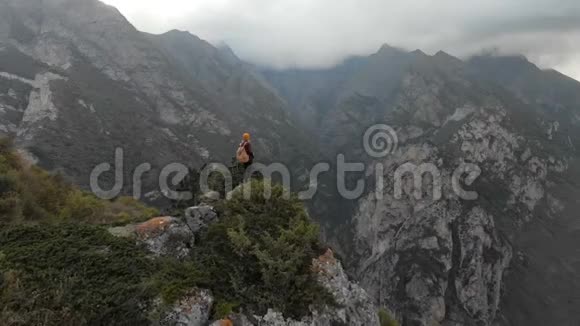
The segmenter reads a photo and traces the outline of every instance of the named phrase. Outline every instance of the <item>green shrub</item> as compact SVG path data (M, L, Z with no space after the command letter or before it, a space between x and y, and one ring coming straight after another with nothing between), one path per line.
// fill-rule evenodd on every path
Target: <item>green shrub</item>
M2 174L0 174L0 195L7 193L12 192L17 189L16 188L17 182L17 177L12 171L10 172L6 172Z
M378 313L379 317L380 325L383 326L399 326L399 325L398 321L391 316L385 309L380 309Z
M157 269L143 250L137 248L132 241L113 237L103 228L78 225L30 226L11 227L0 232L0 308L0 325L103 325L126 324L128 320L136 325L147 322L142 311L148 308L156 294L154 287L148 286L147 280Z
M60 220L70 222L76 219L84 221L95 221L100 217L104 217L105 206L105 202L95 197L81 191L77 190L75 191L71 191L66 198L60 211L58 216Z
M209 287L214 293L218 302L241 302L243 308L257 314L265 313L269 307L277 310L290 317L300 318L309 313L309 306L314 305L333 304L331 296L316 280L316 276L311 269L312 259L318 256L320 249L318 227L310 221L301 202L294 196L287 200L284 195L285 191L281 186L273 186L271 199L264 199L264 182L254 181L243 186L252 186L251 199L244 199L241 192L235 193L231 200L226 201L220 209L222 215L219 222L211 225L206 233L202 236L200 248L195 251L195 259L211 276Z
M165 303L170 304L175 302L180 299L191 289L197 287L201 284L206 283L207 274L203 273L192 261L179 261L167 258L157 259L158 270L152 277L155 287Z
M216 305L214 311L213 319L217 320L226 318L231 314L240 306L239 303L235 303L223 301L216 303Z
M72 325L149 325L152 314L162 312L164 308L173 303L199 284L207 284L206 275L190 261L182 262L170 258L154 259L131 240L114 237L105 229L97 226L77 224L29 225L25 224L0 229L0 325L40 325L51 326ZM157 305L157 298L163 299L163 305Z
M23 221L22 210L22 203L19 195L15 192L8 192L0 195L0 225L3 223L15 223Z
M104 215L103 219L103 223L112 224L125 224L135 222L142 222L154 217L159 216L160 212L155 208L149 207L131 197L120 197L112 201L106 203Z
M13 146L11 142L8 138L0 138L0 173L5 173L9 171L20 167L22 164L20 159L13 149Z

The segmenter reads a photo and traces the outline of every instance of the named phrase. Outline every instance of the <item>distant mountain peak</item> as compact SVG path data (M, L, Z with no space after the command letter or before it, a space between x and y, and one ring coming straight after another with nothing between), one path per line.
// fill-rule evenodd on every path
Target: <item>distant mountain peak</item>
M191 34L187 31L183 31L178 29L173 29L171 30L170 30L165 33L162 34Z
M435 57L451 57L455 58L453 56L442 50L439 50L435 55Z
M397 48L393 47L386 43L384 43L380 48L378 52L387 51L394 51L398 50Z
M389 55L394 54L398 54L406 52L399 48L391 46L388 44L386 43L382 45L376 53L377 54L387 54Z
M178 37L185 39L193 39L197 41L202 41L202 39L188 31L184 31L176 29L173 29L169 31L162 34L161 35L161 36Z
M452 64L460 64L464 61L452 55L451 55L444 51L440 50L433 56L437 61Z
M419 56L426 56L424 57L429 56L426 53L419 49L417 49L413 51L412 50L411 54Z

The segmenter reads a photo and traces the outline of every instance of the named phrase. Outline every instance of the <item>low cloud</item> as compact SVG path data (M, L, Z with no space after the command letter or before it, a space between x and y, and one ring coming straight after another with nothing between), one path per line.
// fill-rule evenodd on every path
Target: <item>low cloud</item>
M463 57L486 50L493 49L503 54L523 54L544 68L555 68L580 80L580 2L576 0L505 0L471 1L449 0L436 1L426 0L406 1L376 0L178 0L104 0L120 9L139 29L154 33L160 33L173 29L187 30L214 43L225 42L243 59L257 64L281 68L294 67L317 68L331 66L352 55L365 55L375 52L384 43L412 50L419 48L430 54L441 50Z

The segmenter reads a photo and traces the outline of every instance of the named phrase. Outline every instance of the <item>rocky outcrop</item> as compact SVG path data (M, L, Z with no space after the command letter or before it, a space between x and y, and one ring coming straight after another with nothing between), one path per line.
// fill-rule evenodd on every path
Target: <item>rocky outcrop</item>
M235 315L231 317L234 321L234 325L249 326L325 326L342 325L365 326L379 325L377 309L368 295L361 287L349 280L340 262L334 257L333 252L329 249L326 253L318 258L313 260L312 268L317 273L319 282L332 294L337 303L337 307L326 307L320 311L316 310L311 311L312 315L299 321L285 318L282 314L270 310L263 316L251 316L251 318L244 316ZM218 322L212 325L219 326Z
M124 237L133 237L140 243L144 244L149 251L157 256L167 256L182 259L188 256L195 243L196 235L218 219L217 214L211 206L202 205L188 208L185 213L185 218L169 217L171 216L153 218L143 223L111 228L109 231L114 235Z
M211 311L214 301L213 297L209 291L200 289L193 289L162 315L158 326L206 326L211 315Z
M150 252L157 256L168 256L180 259L187 257L194 244L195 236L185 223L180 219L172 217L158 217L136 226L135 233L138 241L144 244Z
M333 252L329 249L324 255L313 261L313 270L317 272L319 282L332 294L338 305L338 308L331 308L314 314L314 319L312 325L333 325L342 323L348 325L378 325L377 309L369 295L357 284L350 281L344 270L342 265L334 256Z
M189 228L192 233L196 234L206 229L211 224L216 221L217 221L218 217L213 207L209 206L202 205L202 206L191 207L185 210L185 222Z
M345 325L365 326L378 325L377 309L372 300L361 287L349 280L341 264L334 256L333 252L329 249L325 254L312 261L312 269L317 275L319 283L332 294L338 306L326 307L322 311L312 310L312 315L300 321L286 319L280 314L270 310L265 316L250 316L236 315L230 316L236 326L277 326L322 326ZM195 250L195 237L212 223L218 220L218 215L211 206L202 205L188 208L183 219L168 216L154 218L143 223L111 228L110 233L117 236L134 238L156 256L166 256L182 259L188 256L191 250ZM159 321L159 326L197 326L208 325L210 321L210 314L214 301L210 292L202 289L192 289L180 300L168 308L164 308ZM216 321L211 325L221 325L227 321Z
M154 256L165 256L174 257L180 259L187 257L194 244L195 236L184 221L174 217L167 216L163 217L157 217L142 223L110 228L109 232L116 236L136 239L138 243L143 244Z
M282 314L270 310L263 316L247 316L240 314L233 314L226 319L214 321L211 326L328 326L341 325L368 326L379 325L377 310L371 299L362 288L349 280L340 263L334 257L332 251L328 250L326 254L313 261L312 269L317 273L319 282L333 295L337 303L336 307L326 307L321 311L313 310L312 315L299 321L285 318ZM210 313L214 300L210 293L206 290L192 289L189 293L163 313L159 326L201 326L210 324Z

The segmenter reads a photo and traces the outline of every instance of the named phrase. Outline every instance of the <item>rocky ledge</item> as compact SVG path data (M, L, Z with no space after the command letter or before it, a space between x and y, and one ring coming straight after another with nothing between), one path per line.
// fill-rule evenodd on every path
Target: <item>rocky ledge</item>
M159 318L158 325L167 326L201 326L205 325L222 326L312 326L351 325L365 326L379 325L377 310L368 294L359 286L349 280L340 262L336 259L332 250L328 249L326 253L312 261L312 270L317 274L318 280L334 297L336 305L326 307L320 310L311 309L311 315L300 320L287 319L280 313L270 310L263 316L234 314L223 320L211 321L211 311L215 300L208 290L195 288L190 290L187 295L179 300L165 313ZM118 236L135 238L137 242L144 244L154 256L169 256L181 259L185 258L194 248L196 235L213 221L218 219L217 213L209 206L196 206L188 209L185 218L168 217L157 217L143 223L109 229L111 233Z

